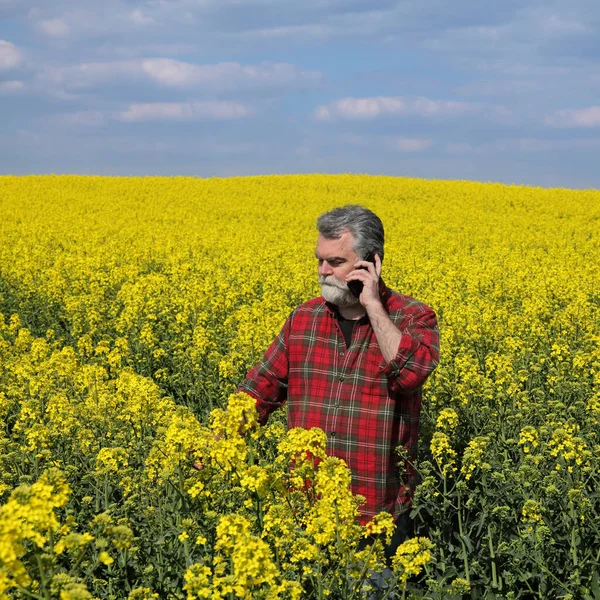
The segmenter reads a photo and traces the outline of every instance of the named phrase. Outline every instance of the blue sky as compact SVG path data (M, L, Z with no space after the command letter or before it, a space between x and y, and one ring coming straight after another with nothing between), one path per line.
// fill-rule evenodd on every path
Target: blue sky
M203 177L277 173L352 172L600 189L600 3L595 0L413 1L329 0L0 0L0 173L86 173L118 175L195 175Z

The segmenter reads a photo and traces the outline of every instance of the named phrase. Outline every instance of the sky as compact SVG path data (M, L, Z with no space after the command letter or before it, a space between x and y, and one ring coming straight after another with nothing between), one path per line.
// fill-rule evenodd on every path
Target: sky
M0 174L67 173L111 175L188 175L207 177L284 173L365 173L442 179L492 181L549 187L600 188L600 2L596 0L446 0L0 0Z

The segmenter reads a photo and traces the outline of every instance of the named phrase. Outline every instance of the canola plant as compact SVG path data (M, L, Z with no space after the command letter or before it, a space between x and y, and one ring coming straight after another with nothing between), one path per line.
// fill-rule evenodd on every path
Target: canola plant
M219 179L78 177L74 176L0 177L0 598L78 599L93 598L362 598L600 598L600 192L351 175L308 175ZM297 305L319 294L314 254L317 215L348 202L362 204L380 215L387 234L382 276L389 287L418 298L437 311L441 334L441 362L425 387L417 472L421 475L410 517L410 536L384 572L383 544L393 531L393 521L383 513L362 527L356 519L362 501L348 490L350 474L343 462L326 456L326 437L318 430L286 430L284 410L258 428L251 398L234 392ZM364 537L377 538L374 544L358 545Z

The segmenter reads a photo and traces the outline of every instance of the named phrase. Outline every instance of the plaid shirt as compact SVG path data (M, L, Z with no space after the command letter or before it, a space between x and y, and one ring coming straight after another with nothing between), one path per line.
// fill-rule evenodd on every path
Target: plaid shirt
M408 508L412 495L413 471L406 465L401 473L397 466L399 458L394 449L403 445L411 459L416 456L422 385L439 361L439 337L435 313L427 306L412 298L390 290L380 280L380 296L387 313L403 334L394 360L386 364L367 315L355 323L350 346L347 350L338 321L338 309L320 297L302 304L291 313L279 334L267 350L262 361L252 369L239 389L255 398L261 423L265 424L270 413L288 400L288 427L321 428L327 433L327 453L345 460L352 473L352 492L366 497L366 503L361 510L361 519L363 523L380 511L390 511L395 517Z

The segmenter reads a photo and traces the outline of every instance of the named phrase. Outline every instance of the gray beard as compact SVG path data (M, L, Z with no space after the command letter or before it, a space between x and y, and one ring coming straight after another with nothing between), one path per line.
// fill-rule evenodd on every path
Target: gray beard
M319 283L321 287L322 295L326 301L331 303L339 307L344 308L351 307L359 304L359 300L354 296L346 284L339 281L333 276L329 276L325 277L319 277Z

